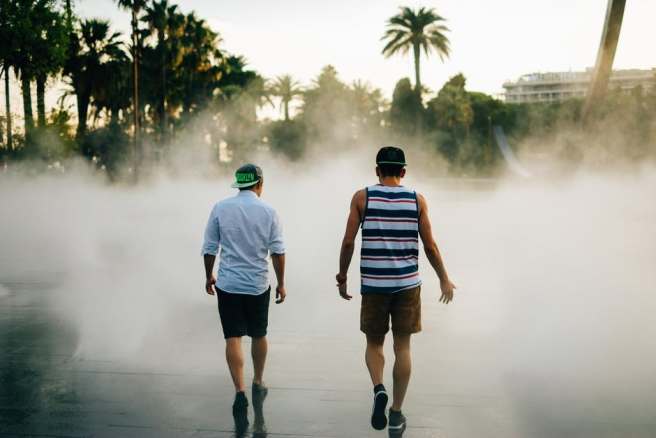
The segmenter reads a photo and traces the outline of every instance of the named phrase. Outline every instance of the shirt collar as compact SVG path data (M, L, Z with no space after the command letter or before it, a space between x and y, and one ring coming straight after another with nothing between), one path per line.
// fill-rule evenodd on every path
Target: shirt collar
M251 190L242 190L240 191L239 191L237 196L241 196L248 197L257 198L257 194L253 191Z

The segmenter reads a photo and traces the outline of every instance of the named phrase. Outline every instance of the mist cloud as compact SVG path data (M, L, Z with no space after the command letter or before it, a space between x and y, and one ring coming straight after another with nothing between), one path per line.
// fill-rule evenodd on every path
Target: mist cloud
M438 304L438 284L426 261L422 259L424 332L416 338L415 353L419 359L416 372L425 387L469 385L482 392L486 388L503 393L513 402L519 427L531 436L549 436L557 423L607 415L618 421L647 421L655 405L656 329L652 322L656 304L656 274L652 268L656 255L656 171L648 166L632 175L579 173L562 180L455 180L438 177L421 165L410 167L406 183L427 196L433 225L448 268L458 288L455 302L447 307ZM51 312L71 325L77 334L76 358L110 359L144 368L208 371L220 364L220 333L214 301L204 294L202 265L198 252L207 215L215 201L232 194L229 170L212 178L157 176L139 186L110 185L87 172L72 172L56 176L4 176L0 188L3 209L0 218L0 279L52 282L54 290L47 295ZM292 336L303 326L308 339L351 339L333 353L344 354L343 348L361 345L357 331L358 305L344 306L333 290L339 247L352 192L374 182L372 153L338 154L332 161L296 164L261 158L265 176L264 199L280 211L288 248L288 302L271 310L272 338ZM358 291L357 255L348 280L354 293ZM560 408L564 400L576 400L582 411ZM450 358L446 363L430 366L432 356Z

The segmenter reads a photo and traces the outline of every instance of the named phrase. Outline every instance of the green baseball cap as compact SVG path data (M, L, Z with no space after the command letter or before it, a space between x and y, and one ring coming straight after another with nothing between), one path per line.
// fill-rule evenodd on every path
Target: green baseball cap
M376 164L388 164L405 166L407 165L404 152L401 148L396 147L392 146L387 146L381 148L377 154L376 159Z
M250 163L240 166L235 173L235 180L231 186L233 188L247 188L255 185L261 180L263 175L262 170L259 166Z

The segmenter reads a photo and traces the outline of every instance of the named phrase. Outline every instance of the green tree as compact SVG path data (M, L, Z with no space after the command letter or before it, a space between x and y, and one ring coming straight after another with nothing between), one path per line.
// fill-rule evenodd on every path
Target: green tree
M59 10L55 0L17 0L3 6L8 12L11 21L10 30L13 34L9 40L15 44L11 57L14 68L19 72L23 99L26 140L28 144L34 127L31 89L32 81L37 80L37 110L39 126L45 125L45 85L48 75L55 73L60 69L65 58L68 34L63 15Z
M114 78L103 76L107 72L108 64L115 60L123 58L124 54L120 40L120 32L111 33L109 22L96 19L87 19L80 23L79 30L73 37L76 44L76 49L70 56L65 67L65 73L70 79L70 83L76 96L78 119L78 127L76 133L78 139L84 136L87 130L88 112L92 97L109 82Z
M127 54L121 50L113 50L112 56L98 66L100 72L100 76L92 88L92 98L91 103L94 108L94 118L97 118L104 111L108 117L110 126L115 126L119 124L119 116L122 111L127 111L131 105L131 101L130 97L131 93L131 62Z
M299 82L293 79L291 75L283 75L277 77L273 82L271 88L271 94L280 98L282 109L284 113L284 121L290 121L289 112L289 105L297 96L301 96L303 94L303 90Z
M140 144L139 139L141 110L139 86L140 53L141 43L139 25L139 17L146 4L146 0L116 0L117 4L122 8L130 11L131 15L131 42L132 66L132 103L134 142L134 158L135 178L137 174L136 171L138 169L141 155Z
M255 72L246 69L246 62L244 58L239 56L229 56L223 59L222 68L223 73L217 83L215 103L225 128L225 134L224 138L233 153L248 153L261 141L263 136L257 121L257 109L267 104L272 104L264 79Z
M440 90L435 98L428 102L428 108L429 120L434 123L437 128L450 133L450 140L441 145L441 150L451 162L457 159L460 145L467 140L474 115L471 104L470 98L465 89L466 79L461 73L451 78Z
M32 66L36 83L37 107L37 119L39 127L44 127L46 123L45 96L45 89L47 78L59 72L63 67L66 59L69 40L69 33L71 29L67 26L64 13L56 9L54 3L41 10L35 21L34 27L35 37L32 49Z
M382 38L386 43L382 51L383 55L390 57L398 53L407 54L411 48L413 53L415 72L415 91L421 96L420 63L421 49L428 57L434 50L442 60L449 57L450 51L449 40L445 33L450 30L444 25L445 19L432 8L428 9L423 7L416 10L406 7L401 7L399 13L388 20L387 29Z
M15 3L10 0L0 0L0 39L3 43L0 46L0 71L4 76L5 105L6 123L6 136L7 138L6 145L9 150L13 149L13 138L11 106L10 101L10 76L11 70L15 63L17 42L15 12Z
M219 34L213 31L204 20L198 18L191 12L185 18L184 30L181 41L184 48L182 52L180 75L181 87L181 96L180 100L184 113L188 114L193 111L198 111L206 107L211 100L215 89L219 86L219 81L226 73L223 69L225 57L219 47L221 40Z
M465 89L466 79L461 73L449 79L440 90L435 98L429 102L429 107L432 108L436 118L438 128L447 130L461 134L467 133L473 120L473 112L470 97Z
M184 16L178 12L177 5L173 5L169 4L168 0L154 1L146 6L144 15L142 19L147 25L150 35L156 38L155 52L157 53L158 62L156 64L159 71L159 86L156 93L157 105L157 116L160 126L160 134L163 140L168 130L167 109L168 88L167 75L169 70L171 70L172 52L178 44L174 40L178 39L182 31L184 24Z
M317 78L313 80L311 86L305 91L303 104L301 110L301 115L306 125L307 134L310 140L329 143L333 145L350 144L353 137L352 132L351 120L352 108L348 86L340 80L336 69L329 64L323 68Z
M424 109L419 96L412 88L410 79L405 78L398 81L395 87L393 94L389 117L391 126L394 131L402 135L413 135L417 133L419 122L424 116Z
M270 146L273 153L281 154L291 160L297 160L302 157L306 149L305 138L305 126L300 119L295 119L286 121L282 120L274 121L269 125L268 136Z
M15 50L13 57L13 65L20 78L23 104L25 138L27 144L32 137L34 125L34 119L32 103L31 85L35 75L35 68L36 63L34 50L40 37L39 32L44 30L39 26L40 18L44 16L46 11L53 2L49 0L15 0L11 5L12 12L10 12L13 23Z
M353 128L355 137L361 137L364 135L376 134L381 128L383 117L383 111L386 104L380 89L372 88L371 85L360 80L356 80L352 84L350 88L352 107Z

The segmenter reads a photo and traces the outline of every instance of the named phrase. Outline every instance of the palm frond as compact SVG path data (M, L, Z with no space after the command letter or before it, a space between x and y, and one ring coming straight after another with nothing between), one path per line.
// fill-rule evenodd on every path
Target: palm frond
M394 34L390 34L391 39L389 41L382 50L382 54L386 56L386 57L390 57L398 53L405 54L408 52L411 46L412 34L405 32L397 32ZM395 35L392 38L391 35Z
M388 19L386 30L380 39L386 43L381 53L387 57L400 53L405 55L414 44L418 44L427 56L434 50L443 60L450 55L449 41L445 34L450 30L443 23L447 21L436 12L434 8L421 7L415 10L409 7L401 7L397 14Z

